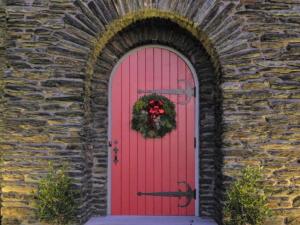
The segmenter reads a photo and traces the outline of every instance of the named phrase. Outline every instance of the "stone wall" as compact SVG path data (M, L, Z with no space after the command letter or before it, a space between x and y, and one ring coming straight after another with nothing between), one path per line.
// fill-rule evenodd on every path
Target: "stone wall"
M72 3L67 1L49 1L45 0L39 1L14 1L6 0L7 26L7 42L6 57L8 61L8 67L4 75L5 93L4 97L6 101L3 108L5 113L0 139L4 162L0 165L3 176L2 185L2 200L3 206L1 212L3 216L3 224L24 224L33 223L36 219L32 197L32 192L36 187L36 183L47 169L47 163L51 160L58 164L68 160L71 167L70 171L80 189L83 180L84 166L83 152L81 146L82 141L79 132L82 126L82 92L83 88L79 85L65 88L57 87L50 88L45 81L51 78L59 78L59 73L56 69L57 65L64 63L61 58L55 56L51 51L50 46L54 46L59 41L51 34L64 27L63 17L66 9L76 10ZM66 72L62 74L68 76Z
M4 102L3 93L3 75L6 68L5 45L6 43L6 37L5 39L6 33L6 14L4 1L0 0L0 103L1 107ZM2 190L1 186L2 182L2 176L0 171L0 223L1 225L2 216L1 212L2 204L2 200L1 195L2 197ZM2 135L3 127L3 119L2 119L4 115L3 112L4 112L2 108L0 110L0 132ZM0 164L1 166L2 158L2 151L0 146Z
M206 120L213 121L214 126L205 128L211 129L210 135L200 137L212 152L206 152L207 162L214 161L213 168L202 168L202 172L208 169L209 173L201 174L200 178L213 183L205 187L209 194L209 198L204 197L203 214L221 220L222 204L224 189L244 165L265 165L265 182L277 191L271 199L271 205L278 213L270 223L274 225L295 225L300 223L300 155L299 151L300 127L300 1L296 0L146 0L133 1L27 0L6 0L5 12L0 5L0 88L4 82L4 100L0 99L1 109L4 113L0 121L0 143L3 160L1 164L2 183L1 190L3 225L32 224L36 221L31 191L35 189L37 180L45 173L47 162L51 160L59 164L67 160L70 164L70 173L76 180L77 187L82 191L81 204L78 219L82 222L97 213L105 214L106 198L106 167L107 143L105 131L107 127L105 99L103 106L95 105L94 100L99 100L99 96L93 95L93 85L105 89L107 82L103 82L96 77L100 70L112 68L115 62L101 60L112 57L109 46L130 26L148 20L168 21L175 24L196 40L208 54L214 69L215 83L214 96L215 108L212 116L206 116ZM6 22L6 60L2 60L4 49L1 23ZM157 35L152 37L152 41L171 46L170 42L163 43L162 38ZM101 119L98 124L93 121L95 112ZM143 38L136 45L149 42L149 34L147 42ZM6 68L5 73L1 72L3 62ZM113 59L116 60L125 52L121 52ZM190 60L196 60L191 53ZM96 146L93 140L100 140Z
M224 166L223 170L226 175L231 173L239 167L246 164L260 164L265 166L265 175L266 183L271 185L275 189L275 193L271 199L271 205L279 215L271 220L269 224L291 224L295 225L300 223L300 210L297 200L300 193L300 185L299 181L300 169L299 153L300 141L300 81L299 77L300 67L300 50L299 46L300 40L300 1L294 0L288 1L266 0L264 1L246 1L238 7L235 15L239 16L247 24L245 28L249 33L249 44L253 50L231 53L221 60L227 61L231 66L226 68L235 71L223 77L224 81L222 85L223 93L223 133L222 137L224 157Z

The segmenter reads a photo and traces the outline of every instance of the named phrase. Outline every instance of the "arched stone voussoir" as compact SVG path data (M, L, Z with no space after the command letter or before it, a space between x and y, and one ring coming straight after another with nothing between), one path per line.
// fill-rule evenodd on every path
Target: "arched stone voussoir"
M66 29L69 29L66 33L82 39L86 36L90 39L89 51L89 59L87 63L89 77L93 74L93 68L97 57L106 44L119 32L135 22L151 18L159 18L171 20L187 30L199 40L200 40L206 50L211 56L216 68L220 67L222 63L219 59L220 54L228 48L228 44L234 50L236 45L245 48L249 48L243 44L247 37L240 35L245 25L243 20L239 17L235 15L237 4L236 2L226 2L218 0L196 1L182 0L134 1L99 1L95 0L89 1L77 0L73 2L78 8L77 14L65 14ZM70 39L67 34L63 38ZM73 31L69 28L73 26Z

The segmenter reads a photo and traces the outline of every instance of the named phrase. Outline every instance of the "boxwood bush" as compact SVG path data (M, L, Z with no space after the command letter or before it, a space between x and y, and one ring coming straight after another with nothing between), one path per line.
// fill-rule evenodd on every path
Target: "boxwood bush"
M263 167L247 167L241 171L241 175L239 179L232 183L228 190L226 194L225 211L225 225L261 225L265 223L266 218L270 217L272 213L268 206L268 198L271 193L270 189L264 186L262 180L263 176L262 173Z
M38 185L38 189L35 195L37 206L37 213L40 220L51 224L64 225L70 224L75 221L76 217L77 205L75 200L79 192L73 189L73 181L67 174L65 165L59 168L55 168L52 164L49 164L49 171L47 175L39 181Z

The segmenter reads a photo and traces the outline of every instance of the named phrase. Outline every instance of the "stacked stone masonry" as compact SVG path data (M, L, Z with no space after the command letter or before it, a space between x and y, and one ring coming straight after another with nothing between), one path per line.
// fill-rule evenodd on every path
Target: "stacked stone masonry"
M38 224L32 194L38 181L45 173L49 160L58 164L69 162L70 174L76 181L76 186L81 192L78 220L81 225L93 215L105 215L107 204L107 173L108 81L113 67L124 54L133 48L147 44L161 44L177 49L189 59L198 73L200 84L200 104L202 108L199 127L200 131L200 215L215 218L221 225L224 191L244 165L263 165L265 169L265 184L273 187L275 191L270 200L270 205L277 212L266 225L300 225L300 0L294 0L88 0L0 0L0 149L1 213L3 225Z

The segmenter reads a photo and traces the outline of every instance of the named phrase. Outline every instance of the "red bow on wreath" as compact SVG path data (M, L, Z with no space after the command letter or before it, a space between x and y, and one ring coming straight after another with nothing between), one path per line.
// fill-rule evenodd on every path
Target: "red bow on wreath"
M156 118L161 115L165 114L165 110L161 107L163 106L163 102L160 100L151 100L149 101L148 110L148 114L149 116L152 120Z

